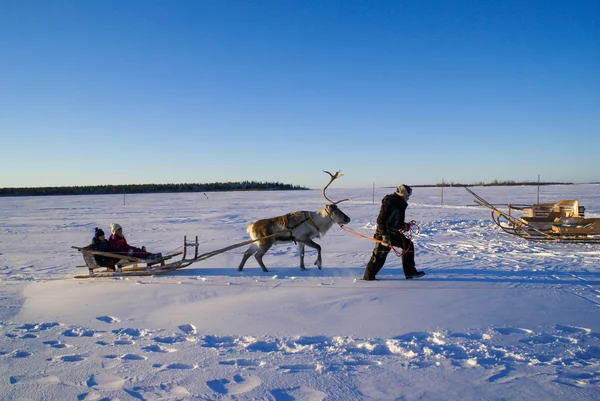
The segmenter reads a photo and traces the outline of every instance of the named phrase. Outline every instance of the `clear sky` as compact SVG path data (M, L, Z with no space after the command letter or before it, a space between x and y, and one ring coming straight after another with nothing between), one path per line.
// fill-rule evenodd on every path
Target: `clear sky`
M534 180L575 182L600 181L600 0L434 1L226 1L82 0L60 1L0 0L0 187L240 181L279 181L318 189L329 179L321 170L344 172L336 187L361 187L452 182L468 183L497 180Z

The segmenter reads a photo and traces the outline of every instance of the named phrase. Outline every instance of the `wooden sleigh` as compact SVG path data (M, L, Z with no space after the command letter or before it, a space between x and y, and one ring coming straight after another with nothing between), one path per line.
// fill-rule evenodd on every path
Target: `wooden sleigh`
M87 278L114 277L129 276L148 276L162 274L186 267L194 263L199 262L223 253L255 242L268 237L253 239L233 244L223 248L199 254L198 248L199 246L197 235L194 242L188 243L185 236L184 241L183 251L165 255L160 258L154 259L143 259L121 254L92 250L92 249L72 246L82 254L85 264L77 267L88 267L88 273L73 276L78 279ZM97 256L111 259L114 261L109 264L99 262ZM187 248L194 247L193 255L188 255ZM174 261L169 260L179 257L179 259Z
M506 204L506 211L500 210L498 206L491 204L468 188L464 188L475 197L475 203L491 209L493 222L507 233L532 241L578 242L583 243L600 243L600 218L584 218L585 208L576 200L563 200L552 203L525 205ZM514 215L514 210L521 214Z
M188 243L185 236L184 241L183 251L167 254L159 258L153 259L144 259L131 256L108 252L98 251L83 247L72 247L80 252L86 264L78 267L87 267L88 274L75 275L74 278L116 277L127 276L148 276L167 273L177 269L186 267L198 260L198 237L196 237L195 242ZM193 258L188 258L188 254L187 249L190 247L195 248Z

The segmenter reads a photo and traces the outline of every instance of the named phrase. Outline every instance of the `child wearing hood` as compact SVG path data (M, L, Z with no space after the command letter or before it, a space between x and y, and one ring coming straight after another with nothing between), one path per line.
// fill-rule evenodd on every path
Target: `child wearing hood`
M162 253L154 254L146 251L145 247L140 248L129 245L123 234L123 229L118 223L111 223L111 234L108 240L108 248L111 252L131 256L142 259L157 259L162 257Z
M90 245L89 244L86 248L98 251L106 252L110 252L109 246L109 242L106 238L103 230L95 226L95 233ZM116 259L101 255L94 255L94 259L99 266L107 267L108 271L109 270L115 271L115 265Z

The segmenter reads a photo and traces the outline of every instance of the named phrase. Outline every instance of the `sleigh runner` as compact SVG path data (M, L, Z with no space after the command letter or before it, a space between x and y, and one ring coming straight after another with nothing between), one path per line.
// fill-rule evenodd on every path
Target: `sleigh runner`
M488 208L492 211L492 219L503 231L530 241L546 241L592 243L600 243L600 218L584 218L585 208L579 204L578 200L562 200L557 202L527 205L506 204L506 211L500 210L497 205L491 204L468 188L464 188L475 197L474 202ZM514 216L513 211L520 211L520 216Z

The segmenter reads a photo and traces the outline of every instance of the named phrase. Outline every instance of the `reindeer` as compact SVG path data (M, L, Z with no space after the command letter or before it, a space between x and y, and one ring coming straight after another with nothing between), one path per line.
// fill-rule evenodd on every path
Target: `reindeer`
M329 203L322 209L316 212L308 211L300 211L281 216L259 220L248 225L247 230L253 240L255 240L245 252L237 271L242 271L245 264L249 257L254 254L257 261L264 272L269 272L261 259L274 243L295 241L298 245L298 250L300 258L300 270L306 270L304 263L304 249L305 245L316 249L318 253L315 263L320 270L322 266L321 246L311 239L323 236L332 226L334 222L340 225L349 223L351 219L338 208L337 204L350 199L345 199L335 202L331 201L326 195L325 191L333 181L343 175L339 170L335 175L327 171L323 171L330 175L331 179L322 192L323 196Z

